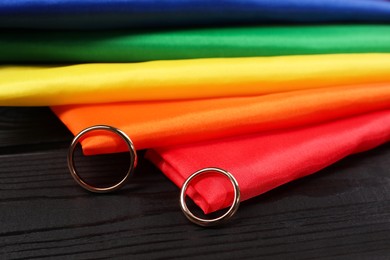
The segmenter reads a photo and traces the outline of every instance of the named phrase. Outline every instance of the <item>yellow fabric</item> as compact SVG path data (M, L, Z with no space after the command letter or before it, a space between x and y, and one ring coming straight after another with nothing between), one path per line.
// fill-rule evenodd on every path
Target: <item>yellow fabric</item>
M243 58L204 59L188 60L156 61L139 63L109 64L90 64L63 66L30 67L16 66L3 66L0 70L0 105L21 106L78 104L125 101L158 100L237 96L257 95L303 89L369 83L390 82L390 54L332 54L330 55L290 56Z

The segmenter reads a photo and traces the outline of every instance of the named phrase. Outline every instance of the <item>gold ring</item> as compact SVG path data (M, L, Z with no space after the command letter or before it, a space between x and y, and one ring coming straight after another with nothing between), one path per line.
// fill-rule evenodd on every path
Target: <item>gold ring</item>
M180 200L180 205L183 212L186 217L192 222L198 225L206 227L209 226L215 226L223 223L230 219L234 215L238 209L240 202L240 191L238 183L232 174L220 168L211 167L209 168L205 168L198 171L194 173L190 176L188 178L184 183L181 189ZM231 182L233 186L234 192L234 198L232 204L226 213L219 217L212 219L206 219L200 218L196 216L189 210L185 201L186 191L191 181L195 178L203 174L209 173L212 172L216 172L226 176Z
M83 130L75 136L69 148L67 158L68 167L73 178L80 186L89 191L97 193L105 193L109 192L114 191L122 187L133 173L137 163L137 154L133 144L130 138L122 131L118 129L111 126L103 125L96 125L87 128ZM124 177L117 183L111 186L107 187L96 187L89 184L82 179L77 172L75 168L74 161L74 152L77 144L82 137L89 132L98 130L103 130L112 132L116 134L122 138L126 143L128 147L130 155L130 166Z

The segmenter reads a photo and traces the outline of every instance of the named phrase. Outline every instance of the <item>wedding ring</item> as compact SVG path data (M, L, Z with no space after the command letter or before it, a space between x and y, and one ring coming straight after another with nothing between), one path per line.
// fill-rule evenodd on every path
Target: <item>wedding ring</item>
M230 219L234 215L238 209L240 202L240 192L238 184L236 180L232 174L222 169L218 168L211 167L209 168L205 168L198 171L194 173L190 176L188 178L184 183L181 189L180 200L180 205L183 212L186 217L192 222L198 225L206 227L209 226L215 226L223 223ZM233 186L234 192L234 197L233 202L228 211L221 216L213 219L206 219L200 218L196 216L189 210L185 201L186 193L187 189L191 182L193 180L197 177L204 174L210 173L215 172L225 176L229 179Z
M80 186L89 191L97 193L105 193L109 192L114 191L122 187L133 173L137 163L137 154L133 144L130 138L122 131L118 129L111 126L103 125L96 125L87 128L83 130L75 136L69 148L67 158L68 167L73 178ZM116 134L122 138L125 142L128 147L130 155L130 165L128 170L123 178L117 183L111 186L105 187L96 187L88 183L80 177L76 170L74 160L74 153L76 146L81 139L86 134L93 131L103 131L101 130L111 132Z

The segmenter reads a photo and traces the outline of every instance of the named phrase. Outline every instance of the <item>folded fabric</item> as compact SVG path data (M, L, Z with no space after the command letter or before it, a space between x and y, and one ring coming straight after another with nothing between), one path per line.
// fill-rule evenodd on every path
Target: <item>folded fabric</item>
M70 31L66 32L28 31L1 31L0 52L0 61L7 62L122 62L219 57L242 57L311 54L342 53L373 53L390 52L390 25L323 25L321 26L282 26L205 29L195 29L163 31L92 31L84 32Z
M294 127L321 122L338 118L381 109L390 108L390 83L385 84L367 85L314 89L251 97L243 97L215 99L155 102L135 102L106 104L61 106L52 108L57 115L72 132L76 134L86 127L99 124L106 124L119 128L129 135L137 149L174 145L255 132ZM88 136L82 143L84 154L106 153L126 151L128 147L122 142L111 135L107 136L101 135Z
M149 27L234 24L274 22L299 22L303 23L314 22L390 22L390 3L385 0L345 0L341 1L333 0L253 0L249 1L237 0L222 0L215 2L207 0L160 0L156 1L134 0L90 0L86 1L70 0L42 0L38 1L24 0L13 0L11 1L0 1L0 27L13 28L70 29L95 29Z
M390 110L377 112L303 128L291 129L284 131L276 131L207 142L187 145L149 150L145 155L180 188L184 182L193 172L205 167L217 167L225 169L234 175L240 187L242 201L261 194L283 184L313 173L351 154L367 150L384 143L390 140ZM206 214L231 205L233 198L233 190L229 181L224 177L217 175L205 175L197 179L190 187L188 194L202 209Z
M128 64L86 64L70 66L48 67L42 67L4 66L0 71L0 105L19 106L78 104L100 103L105 102L154 100L181 99L257 95L302 89L366 83L390 82L390 54L330 54L322 55L286 56L249 58L233 58L156 61Z

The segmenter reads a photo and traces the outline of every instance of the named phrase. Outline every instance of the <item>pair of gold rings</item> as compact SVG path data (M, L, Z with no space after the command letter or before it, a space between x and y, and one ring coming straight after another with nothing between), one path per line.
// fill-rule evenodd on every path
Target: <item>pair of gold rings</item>
M69 148L67 157L68 167L73 178L79 185L90 192L101 193L105 193L115 191L125 185L131 175L132 175L137 164L137 154L132 141L123 131L114 127L105 125L94 125L83 130L75 136ZM180 207L186 217L192 222L201 226L215 226L223 223L230 219L237 211L240 203L240 190L237 181L231 173L222 169L214 167L208 167L195 172L188 177L182 186L180 196ZM128 148L130 157L130 166L125 175L120 181L111 186L105 187L97 187L90 184L80 177L80 176L76 170L74 159L74 154L76 146L83 138L87 133L99 130L108 131L116 134L124 140ZM197 177L212 172L218 173L227 177L232 184L234 191L234 198L232 204L226 213L219 217L211 219L207 219L196 217L188 208L185 200L187 189L192 181Z

